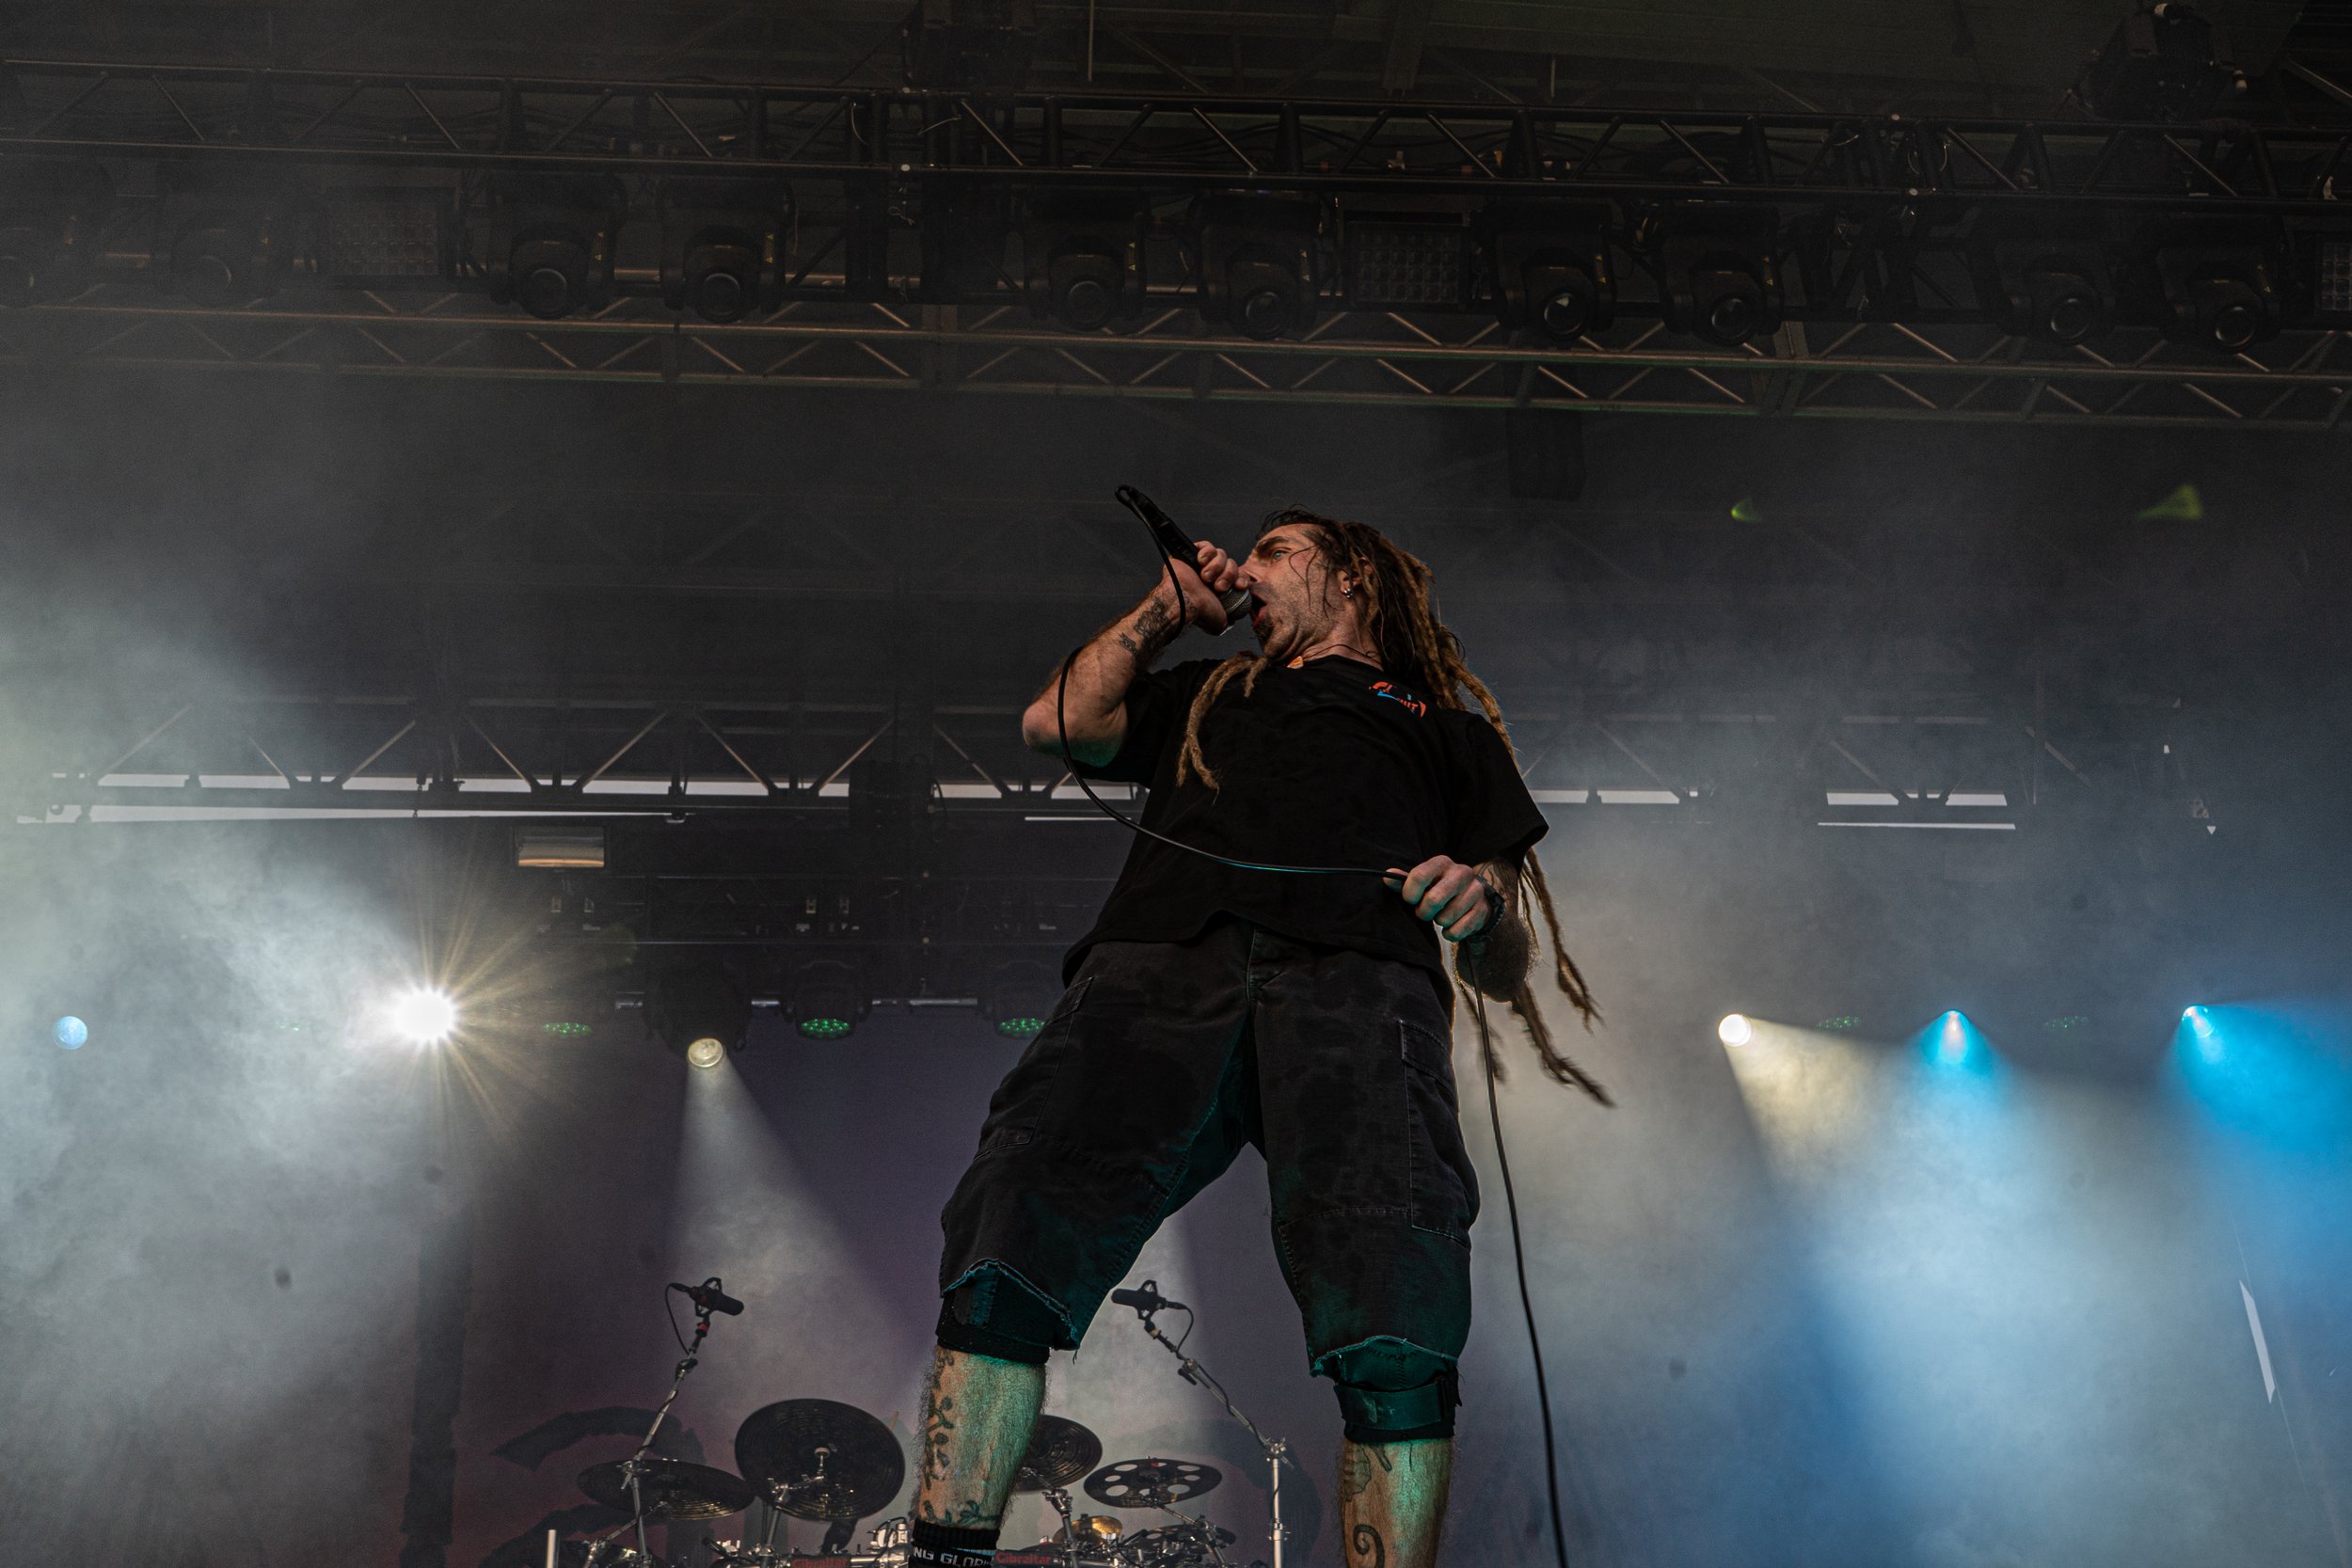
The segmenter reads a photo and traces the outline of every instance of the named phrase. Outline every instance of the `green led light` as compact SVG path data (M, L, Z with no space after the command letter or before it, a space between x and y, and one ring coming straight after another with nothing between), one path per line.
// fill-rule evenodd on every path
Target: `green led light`
M840 1038L849 1035L853 1027L850 1021L838 1018L816 1017L801 1021L798 1025L800 1033L808 1037L827 1039Z
M1015 1037L1032 1037L1041 1032L1044 1024L1044 1019L1029 1016L1003 1018L997 1022L996 1028L1001 1035Z
M1818 1027L1824 1031L1844 1032L1851 1032L1859 1028L1861 1020L1853 1015L1841 1015L1822 1020Z
M547 1034L562 1037L576 1037L589 1036L592 1032L592 1026L582 1022L564 1021L543 1022L542 1029Z

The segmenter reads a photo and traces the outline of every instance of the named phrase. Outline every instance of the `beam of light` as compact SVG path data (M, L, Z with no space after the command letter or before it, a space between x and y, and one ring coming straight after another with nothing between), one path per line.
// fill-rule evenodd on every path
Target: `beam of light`
M53 1025L52 1036L57 1045L68 1050L76 1050L88 1041L88 1029L85 1021L78 1016L68 1014L58 1018Z
M1748 1045L1754 1037L1754 1030L1749 1018L1738 1012L1725 1015L1719 1022L1716 1032L1720 1040L1726 1047L1737 1048Z
M2276 1154L2290 1156L2324 1155L2339 1150L2352 1132L2352 1060L2336 1036L2342 1025L2330 1019L2280 1006L2201 1005L2186 1008L2173 1038L2172 1073L2177 1087L2195 1102L2202 1120Z
M415 986L395 994L387 1008L387 1022L394 1036L410 1044L421 1047L440 1044L455 1033L460 1021L457 1004L449 993L430 987Z
M1991 1043L1963 1013L1955 1009L1942 1014L1920 1035L1918 1042L1923 1053L1939 1068L1990 1074L1998 1064Z
M692 1068L707 1070L716 1069L725 1061L726 1052L723 1043L714 1037L705 1036L691 1041L685 1052L685 1059Z
M909 1404L911 1343L904 1336L901 1313L871 1272L872 1237L852 1241L821 1194L822 1172L811 1172L771 1117L743 1074L744 1056L723 1052L713 1069L684 1073L676 1178L671 1209L671 1277L691 1280L718 1275L748 1309L744 1319L724 1321L725 1355L712 1358L688 1394L689 1409L724 1413L711 1424L727 1431L754 1409L778 1398L802 1395L841 1399L889 1418ZM786 1053L771 1053L762 1066L784 1081L771 1085L774 1103L804 1115L807 1096Z

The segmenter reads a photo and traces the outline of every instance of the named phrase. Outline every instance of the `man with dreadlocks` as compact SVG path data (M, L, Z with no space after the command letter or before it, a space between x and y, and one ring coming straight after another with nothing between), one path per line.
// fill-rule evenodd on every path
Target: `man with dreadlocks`
M913 1541L915 1564L986 1564L1042 1399L1047 1353L1072 1348L1155 1228L1254 1143L1265 1155L1279 1258L1304 1321L1311 1370L1334 1381L1345 1424L1341 1527L1348 1568L1426 1568L1434 1562L1451 1472L1456 1370L1470 1318L1469 1235L1478 1194L1457 1124L1444 939L1470 985L1514 1006L1554 1078L1601 1091L1550 1044L1528 980L1534 945L1521 889L1547 918L1558 985L1589 1023L1594 1016L1530 849L1546 826L1518 774L1498 705L1435 612L1428 568L1371 528L1292 509L1273 515L1242 562L1207 544L1073 656L1024 716L1025 741L1089 775L1150 786L1140 835L1097 923L1066 959L1067 993L993 1098L975 1159L946 1209L938 1354L930 1383ZM1224 630L1223 593L1247 587L1262 654L1151 669L1185 623ZM1359 866L1375 875L1294 875L1225 862Z

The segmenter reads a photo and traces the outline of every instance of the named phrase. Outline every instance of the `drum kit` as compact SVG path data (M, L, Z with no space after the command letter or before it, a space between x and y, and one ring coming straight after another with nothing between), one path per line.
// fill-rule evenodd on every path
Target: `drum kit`
M734 1440L737 1472L658 1457L637 1460L637 1495L646 1524L691 1523L724 1518L763 1501L770 1511L763 1539L713 1543L710 1568L903 1568L910 1557L908 1518L888 1519L871 1530L862 1549L846 1550L856 1523L876 1513L897 1496L905 1479L905 1456L887 1425L861 1409L833 1401L807 1399L770 1403L744 1420ZM1151 1457L1101 1465L1101 1438L1079 1422L1041 1414L1015 1481L1015 1494L1041 1495L1062 1519L1053 1536L1032 1547L998 1551L1002 1568L1225 1568L1234 1535L1176 1508L1215 1489L1223 1477L1211 1465ZM553 1560L564 1568L670 1568L666 1560L626 1545L626 1524L603 1538L559 1543ZM579 1475L580 1490L593 1500L628 1513L632 1507L627 1460L590 1466ZM818 1556L804 1556L778 1548L774 1537L783 1517L827 1522L830 1535ZM1113 1513L1076 1513L1069 1488L1074 1483L1105 1511L1156 1510L1176 1522L1130 1531Z
M629 1518L603 1535L566 1542L548 1531L545 1568L671 1568L648 1546L648 1526L719 1520L765 1503L768 1518L760 1539L713 1543L709 1568L904 1568L911 1560L912 1522L901 1516L875 1527L862 1550L850 1550L857 1524L887 1507L906 1481L905 1454L885 1423L853 1405L819 1399L788 1400L766 1405L744 1419L734 1439L735 1472L654 1455L655 1443L711 1328L711 1313L741 1311L715 1276L699 1286L670 1285L694 1304L695 1331L649 1430L629 1459L590 1466L578 1476L582 1493ZM1060 1518L1060 1528L1032 1548L996 1551L997 1568L1233 1568L1225 1553L1235 1535L1177 1507L1214 1491L1223 1478L1216 1468L1192 1462L1149 1456L1103 1465L1101 1438L1075 1420L1041 1414L1016 1476L1013 1492L1041 1496ZM1212 1393L1258 1440L1270 1467L1273 1568L1283 1568L1285 1537L1279 1496L1288 1446L1264 1435L1234 1404L1205 1369L1154 1325L1154 1312L1184 1307L1161 1298L1149 1279L1136 1291L1115 1291L1113 1299L1138 1311L1146 1334L1178 1358L1180 1377ZM786 1517L824 1522L829 1528L817 1556L807 1556L776 1546L777 1525ZM1127 1531L1115 1512L1152 1510L1174 1521ZM1075 1481L1090 1500L1115 1513L1077 1513L1069 1488Z

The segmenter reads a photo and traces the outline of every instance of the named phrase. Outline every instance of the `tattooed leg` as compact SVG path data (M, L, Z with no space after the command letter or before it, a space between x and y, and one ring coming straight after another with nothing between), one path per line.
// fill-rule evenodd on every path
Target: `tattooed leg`
M1375 1445L1346 1443L1343 1453L1340 1497L1346 1568L1435 1568L1451 1478L1453 1440L1437 1438Z
M961 1528L993 1528L999 1525L1045 1394L1045 1369L942 1348L937 1351L925 1400L920 1469L914 1517Z

